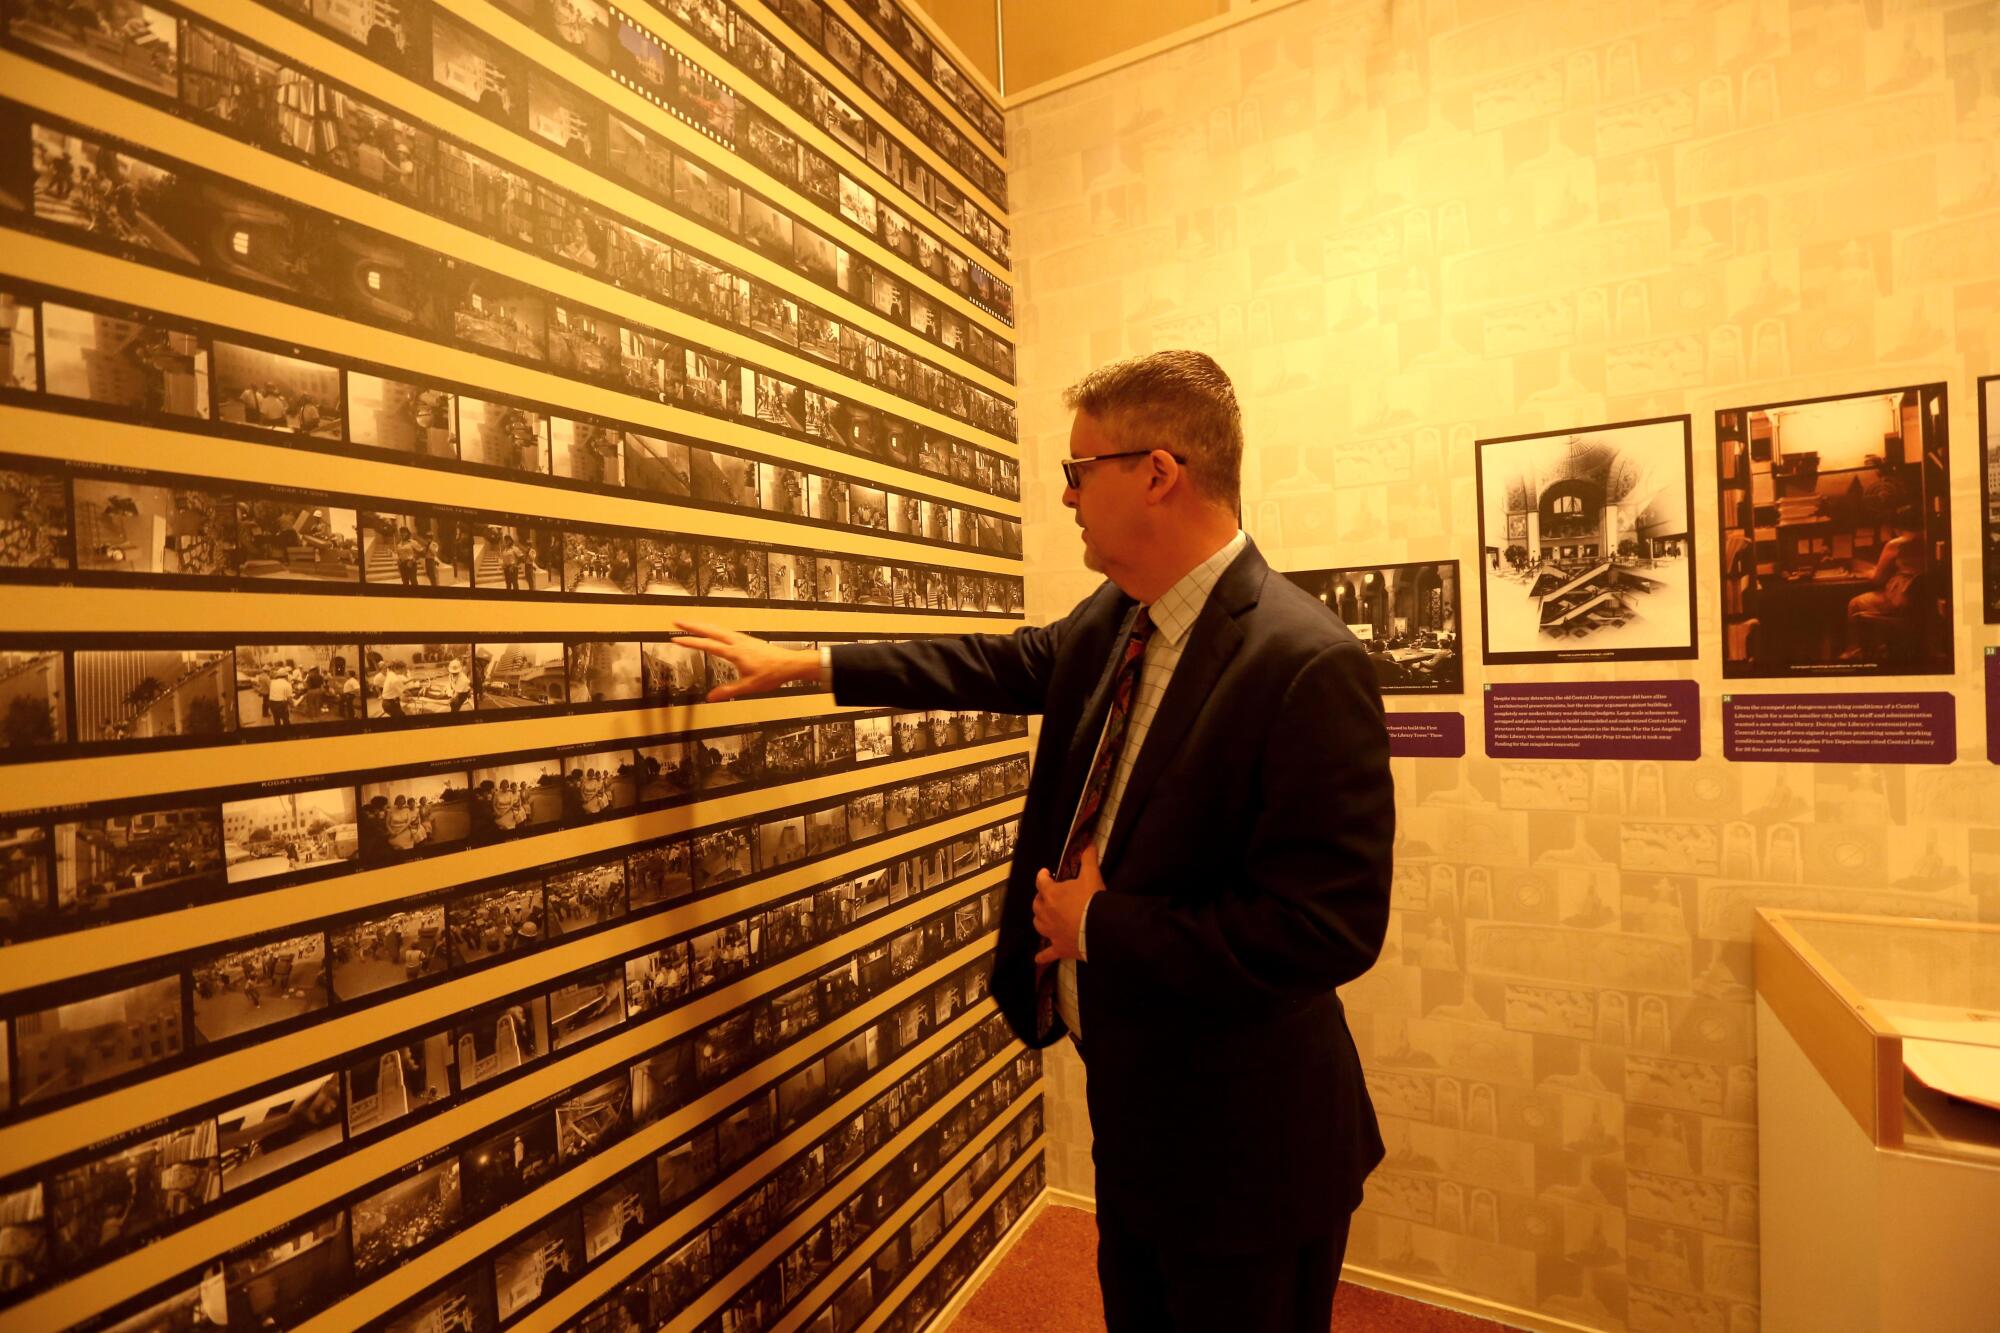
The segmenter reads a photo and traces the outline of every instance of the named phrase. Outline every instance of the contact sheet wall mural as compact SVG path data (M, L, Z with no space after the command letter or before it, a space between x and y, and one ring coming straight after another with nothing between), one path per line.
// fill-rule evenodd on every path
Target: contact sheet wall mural
M713 620L798 646L1015 623L1024 611L1006 196L998 110L901 10L672 0L628 10L592 1L5 4L0 5L0 597L0 1313L10 1328L915 1328L948 1299L1042 1188L1040 1062L1014 1043L985 996L985 956L1028 768L1022 719L979 713L834 710L822 691L707 705L718 668L671 641L678 617Z

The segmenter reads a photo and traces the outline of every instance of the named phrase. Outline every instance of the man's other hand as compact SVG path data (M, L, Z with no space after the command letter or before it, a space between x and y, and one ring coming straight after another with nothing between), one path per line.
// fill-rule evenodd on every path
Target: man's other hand
M703 622L675 621L679 633L672 641L729 662L739 678L708 691L707 700L716 703L741 696L769 692L799 681L817 681L822 663L818 650L782 649L745 634Z
M1086 906L1090 898L1105 889L1095 847L1086 847L1082 853L1077 876L1069 880L1056 881L1048 869L1038 871L1036 879L1037 893L1033 903L1033 923L1046 945L1035 957L1036 965L1043 966L1061 959L1082 959L1080 934Z

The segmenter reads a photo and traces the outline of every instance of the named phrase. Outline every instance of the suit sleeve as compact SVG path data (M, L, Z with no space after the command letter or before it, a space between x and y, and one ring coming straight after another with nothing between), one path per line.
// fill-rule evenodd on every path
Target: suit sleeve
M979 634L906 641L834 645L831 650L831 680L836 704L928 708L967 708L1014 714L1041 713L1061 637L1093 599L1088 599L1066 617L1045 627L1026 626L1008 635Z
M1386 729L1374 672L1358 643L1332 644L1309 661L1288 686L1259 763L1259 800L1240 875L1193 900L1181 892L1109 892L1093 897L1088 911L1090 963L1105 988L1120 995L1214 1005L1226 1011L1266 1009L1326 992L1364 973L1378 956L1386 930L1395 814Z

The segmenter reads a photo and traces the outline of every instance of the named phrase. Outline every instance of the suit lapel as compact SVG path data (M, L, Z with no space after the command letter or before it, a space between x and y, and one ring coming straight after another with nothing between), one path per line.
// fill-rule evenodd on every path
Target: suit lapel
M1104 865L1114 864L1159 775L1182 746L1203 706L1211 699L1214 684L1240 646L1244 635L1239 615L1256 604L1268 567L1253 545L1247 545L1221 576L1189 633L1189 639L1152 722L1121 797L1111 834L1105 845Z

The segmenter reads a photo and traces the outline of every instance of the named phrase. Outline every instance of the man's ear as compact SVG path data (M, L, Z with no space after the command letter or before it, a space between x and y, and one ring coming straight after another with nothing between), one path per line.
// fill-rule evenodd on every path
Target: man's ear
M1148 503L1156 504L1164 501L1180 487L1186 484L1185 468L1169 453L1163 449L1155 449L1148 456L1146 461L1149 468Z

